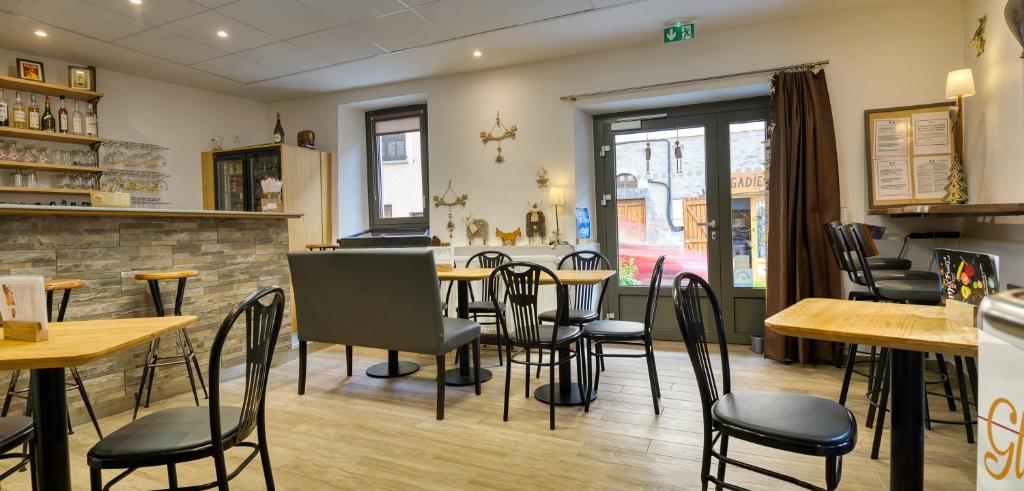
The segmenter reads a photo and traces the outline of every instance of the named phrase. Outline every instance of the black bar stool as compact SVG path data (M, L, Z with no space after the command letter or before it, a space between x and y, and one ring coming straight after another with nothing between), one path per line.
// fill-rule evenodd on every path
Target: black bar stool
M209 398L196 353L186 329L177 331L178 352L172 355L160 356L160 337L151 341L147 354L135 402L133 421L136 420L144 388L146 392L145 408L149 406L156 367L184 364L186 368L196 405L200 405L195 381L198 377L205 398ZM135 279L148 282L157 316L162 317L166 315L159 284L163 280L177 280L178 284L176 294L173 315L178 316L182 315L181 310L187 278L198 276L199 272L195 270L174 270L176 271L142 272L135 274ZM193 376L193 366L195 371Z
M53 302L55 292L62 291L62 298L60 303L56 322L63 322L68 304L70 299L71 291L84 286L84 281L80 279L59 279L45 281L44 288L46 295L48 321L53 322ZM72 377L72 382L67 383L67 391L77 390L81 397L85 408L99 437L103 437L97 418L92 407L84 385L76 367L71 367L69 371ZM15 396L29 400L29 388L17 389L21 370L15 370L12 374L4 400L0 416L6 417L9 411L12 400ZM68 426L69 434L74 434L70 421L70 415L68 415ZM31 408L26 405L26 414L30 414Z

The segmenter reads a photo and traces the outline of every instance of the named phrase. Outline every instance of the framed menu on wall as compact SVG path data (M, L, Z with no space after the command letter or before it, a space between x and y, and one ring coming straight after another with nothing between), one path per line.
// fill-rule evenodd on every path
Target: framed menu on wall
M866 153L869 199L869 208L942 203L955 153L953 127L949 109L954 107L953 101L915 106L865 110Z

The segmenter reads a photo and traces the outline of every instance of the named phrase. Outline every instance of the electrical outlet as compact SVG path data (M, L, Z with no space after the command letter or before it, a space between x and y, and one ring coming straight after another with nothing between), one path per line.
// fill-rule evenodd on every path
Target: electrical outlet
M610 320L614 320L616 318L615 313L611 312L608 312L607 314L607 318Z

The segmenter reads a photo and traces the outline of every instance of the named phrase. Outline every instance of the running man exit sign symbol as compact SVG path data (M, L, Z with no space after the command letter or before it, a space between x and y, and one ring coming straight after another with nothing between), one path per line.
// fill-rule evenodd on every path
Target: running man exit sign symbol
M695 31L693 22L686 24L678 24L664 28L663 33L663 43L667 44L695 38Z

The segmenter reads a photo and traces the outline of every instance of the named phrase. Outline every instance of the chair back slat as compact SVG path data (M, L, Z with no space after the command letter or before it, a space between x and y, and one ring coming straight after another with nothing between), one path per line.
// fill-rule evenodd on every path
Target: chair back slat
M609 278L598 285L575 285L570 289L570 294L567 300L569 308L588 311L592 310L600 314L602 308L604 296L608 286ZM612 269L609 259L598 251L576 251L565 256L560 260L558 268L564 269L594 271L595 270L608 270Z
M490 279L494 284L500 283L504 288L507 305L503 316L498 308L499 299L495 296L491 299L495 306L499 328L509 344L513 340L521 346L538 346L543 343L554 342L557 337L557 329L552 329L552 340L541 339L541 323L538 307L538 297L542 275L547 275L553 278L558 297L556 313L556 318L561 318L564 302L561 285L555 273L543 266L527 262L510 262L499 266L491 272Z
M868 287L869 292L879 298L883 296L878 292L868 258L876 256L878 252L873 239L868 230L863 224L855 223L840 229L844 241L852 247L860 266L857 276L861 285Z
M211 348L209 375L209 400L211 435L220 435L222 427L220 416L220 368L222 355L232 329L238 324L244 325L242 336L244 343L245 384L241 402L241 412L238 423L238 429L230 445L243 441L250 435L264 416L267 383L275 346L282 323L285 300L284 290L277 286L262 288L247 297L225 318L217 332ZM223 441L214 437L215 451L223 452ZM237 322L243 315L245 322Z
M646 333L650 335L656 317L656 313L658 305L658 296L662 282L663 270L663 266L667 256L660 256L657 260L653 269L650 281L644 324Z
M718 401L720 395L728 394L731 390L731 380L727 347L725 341L724 324L720 307L716 296L708 283L696 274L685 272L676 276L673 285L674 304L677 320L696 378L706 421L710 421L710 411L713 404ZM718 340L722 371L722 384L720 390L717 383L712 362L708 348L708 341L701 302L701 292L706 296L714 318L714 328Z
M513 259L509 255L499 251L490 250L477 253L470 257L465 263L465 267L469 268L476 267L493 269L504 264L513 262ZM481 300L486 301L491 301L493 296L498 294L498 285L493 282L490 276L481 281ZM469 291L471 301L476 301L475 293L471 287Z

